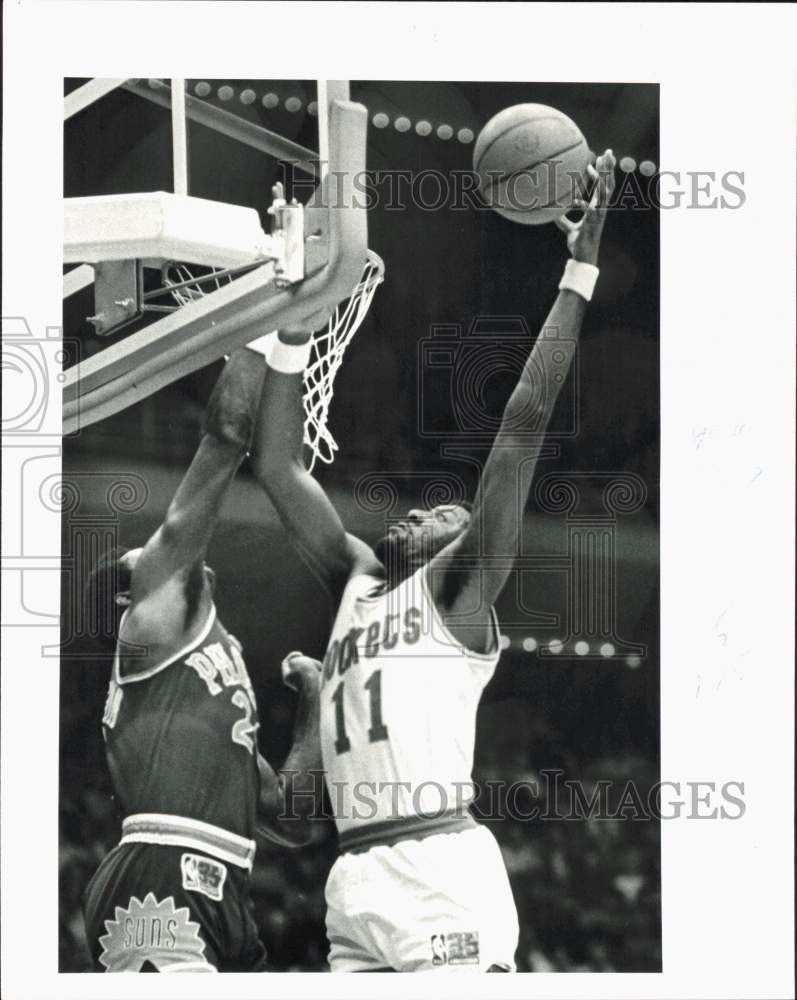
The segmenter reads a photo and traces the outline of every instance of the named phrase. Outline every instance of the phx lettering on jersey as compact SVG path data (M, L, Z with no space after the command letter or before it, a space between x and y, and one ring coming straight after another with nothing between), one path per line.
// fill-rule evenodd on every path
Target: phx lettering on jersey
M221 642L213 642L196 651L186 658L185 663L194 668L205 683L211 695L217 695L226 687L243 686L254 699L251 683L242 657L238 649L234 644L230 645L228 654Z
M422 613L420 608L414 606L407 609L402 613L386 614L383 621L374 621L367 627L352 627L342 639L335 639L330 645L325 656L323 664L325 680L329 680L335 673L342 675L354 664L359 662L360 657L373 658L381 651L394 649L401 640L404 644L411 645L417 643L421 636Z
M178 665L192 668L204 684L210 696L214 697L232 688L231 703L244 714L232 724L231 737L233 741L245 747L251 755L256 751L254 735L258 727L255 696L238 641L228 633L225 641L207 642L199 648L187 655L180 654L132 680L146 679L160 673L167 668L176 669ZM111 679L103 717L103 735L107 742L108 731L116 728L124 693L116 678Z

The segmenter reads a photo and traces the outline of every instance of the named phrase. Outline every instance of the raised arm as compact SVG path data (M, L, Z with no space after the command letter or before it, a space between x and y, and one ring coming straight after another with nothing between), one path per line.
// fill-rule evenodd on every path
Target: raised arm
M572 360L591 290L585 282L594 281L600 241L614 182L614 157L609 149L591 170L596 180L590 204L579 203L585 214L578 224L563 218L557 223L567 234L567 244L575 264L570 262L561 288L504 411L502 421L485 465L466 532L434 558L432 577L437 605L456 616L472 614L472 623L452 626L455 636L473 645L473 627L486 623L489 609L503 589L519 550L524 511L545 432L566 374L561 365L551 366L545 333L554 331L558 342L569 346L563 353Z
M154 612L168 604L168 614L156 614L165 627L182 628L183 622L174 615L175 603L184 600L185 582L193 567L201 566L224 496L251 442L256 412L265 373L265 363L261 356L244 348L233 354L225 365L208 403L201 440L193 460L178 488L162 523L145 545L132 571L131 610Z
M252 457L253 470L277 511L286 529L336 603L347 580L353 572L373 570L378 572L379 565L369 546L347 533L338 514L321 486L306 469L303 456L304 412L302 399L303 383L302 371L307 358L310 336L307 331L279 331L275 349L271 354L257 421Z
M291 653L282 661L283 682L298 693L298 698L292 747L282 767L276 773L262 756L258 753L258 766L260 774L260 790L258 814L258 830L260 834L282 845L291 847L306 844L311 836L311 822L317 813L323 784L319 729L319 700L321 685L321 663L297 653Z

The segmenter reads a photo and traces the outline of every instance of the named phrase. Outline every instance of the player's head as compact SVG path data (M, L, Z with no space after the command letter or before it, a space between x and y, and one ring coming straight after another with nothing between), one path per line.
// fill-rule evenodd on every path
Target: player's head
M130 605L133 570L143 551L141 547L130 549L118 546L105 552L99 559L90 573L86 588L86 611L90 620L94 621L100 635L105 636L115 635L121 611ZM197 592L197 601L206 580L212 591L215 587L215 572L203 563L197 563L196 572L190 573L187 583L190 604L192 590Z
M122 546L117 546L108 550L100 557L89 575L87 587L87 596L96 601L123 607L129 605L133 569L142 551L141 547L132 549Z
M409 511L406 518L390 526L387 533L376 545L376 553L387 568L391 576L403 576L426 563L461 534L469 524L471 515L471 505L465 502L450 504L441 504L430 509L414 508Z
M142 549L130 549L118 546L108 550L100 557L89 575L85 592L85 612L100 637L110 637L115 635L120 610L129 604L132 575L132 570Z

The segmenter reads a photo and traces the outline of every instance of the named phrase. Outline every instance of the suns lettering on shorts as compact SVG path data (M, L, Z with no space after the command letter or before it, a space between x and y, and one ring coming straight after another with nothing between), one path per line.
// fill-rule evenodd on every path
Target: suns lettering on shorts
M191 920L188 907L176 909L172 895L160 902L150 891L142 901L132 895L126 907L115 906L114 920L105 920L106 934L98 940L103 949L99 957L101 964L110 972L138 972L146 961L159 969L183 962L205 962L205 944L199 936L199 924Z

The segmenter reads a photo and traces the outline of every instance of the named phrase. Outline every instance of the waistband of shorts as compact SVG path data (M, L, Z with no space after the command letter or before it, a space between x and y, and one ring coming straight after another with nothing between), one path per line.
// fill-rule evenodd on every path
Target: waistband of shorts
M421 840L433 835L459 832L479 826L469 811L454 810L432 816L417 815L368 824L362 827L350 829L339 833L339 846L342 853L359 853L377 846L392 846L404 840Z
M211 824L191 818L166 814L153 813L130 815L123 820L120 844L143 843L165 846L189 847L201 850L222 861L228 862L251 872L256 850L256 842Z

